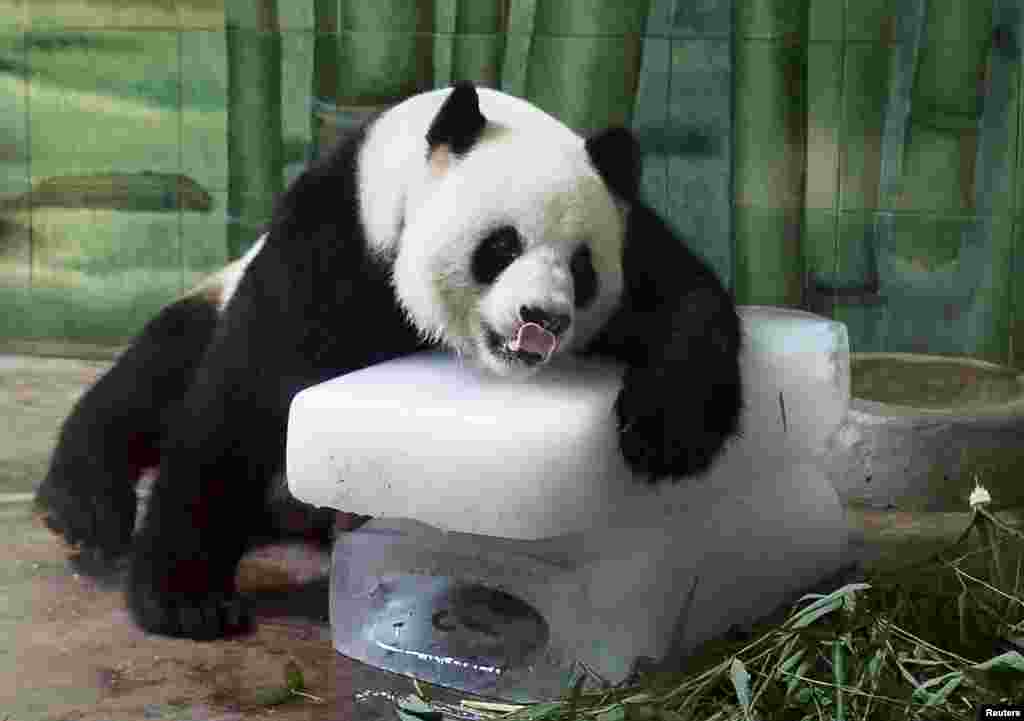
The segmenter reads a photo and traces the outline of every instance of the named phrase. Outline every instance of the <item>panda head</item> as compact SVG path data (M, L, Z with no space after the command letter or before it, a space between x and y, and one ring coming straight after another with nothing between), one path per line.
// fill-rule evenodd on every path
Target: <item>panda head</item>
M635 144L627 131L612 130L585 142L556 120L526 102L500 93L461 85L452 90L418 96L435 100L409 109L399 105L373 127L361 157L361 196L370 246L390 259L395 293L411 322L428 339L441 342L475 363L500 375L522 377L532 374L556 356L581 347L599 331L619 304L623 291L623 253L628 203L636 189L639 164ZM402 144L400 129L420 128L429 116L425 133ZM384 198L371 194L391 177ZM387 139L395 144L381 148L371 147ZM392 206L382 203L390 193Z

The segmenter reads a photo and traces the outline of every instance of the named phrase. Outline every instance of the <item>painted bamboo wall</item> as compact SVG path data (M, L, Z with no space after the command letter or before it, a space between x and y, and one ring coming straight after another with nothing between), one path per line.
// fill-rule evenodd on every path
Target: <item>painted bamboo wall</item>
M809 272L805 303L846 321L855 349L953 353L1021 363L1019 330L1014 332L1014 317L1024 309L1015 299L1014 263L1019 254L1018 160L1021 5L1015 0L965 4L954 0L909 0L903 3L812 4L807 63L808 130L804 252Z
M907 350L967 354L1024 365L1024 291L1016 280L1022 249L1018 153L1022 0L630 0L228 0L0 1L0 340L18 338L117 341L133 333L155 309L250 243L281 187L346 128L411 93L467 78L527 97L584 133L613 122L633 126L645 151L644 191L725 278L741 302L803 306L847 322L855 350Z

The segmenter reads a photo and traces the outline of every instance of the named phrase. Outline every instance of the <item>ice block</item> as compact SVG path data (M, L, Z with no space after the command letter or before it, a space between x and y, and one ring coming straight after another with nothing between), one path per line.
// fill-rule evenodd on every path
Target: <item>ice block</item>
M423 354L366 369L303 391L293 401L288 430L287 471L291 492L302 501L376 517L358 530L338 535L332 563L331 618L335 647L344 654L385 669L464 690L516 700L536 700L561 694L582 661L615 684L645 659L670 663L704 640L763 615L842 565L848 537L843 511L821 465L826 445L846 412L850 393L846 327L822 317L779 308L741 308L745 339L742 362L746 400L742 432L704 476L651 485L628 470L618 450L613 404L621 383L621 367L595 362L561 362L523 383L480 374L444 354Z
M556 363L526 382L506 380L469 368L445 353L424 353L359 371L302 391L293 401L288 428L287 475L292 493L305 502L360 514L416 519L446 530L532 540L607 525L611 518L645 517L664 491L633 478L619 451L613 408L623 369L613 364L568 359ZM746 458L755 469L769 457L819 453L842 419L849 403L849 363L845 325L799 311L762 307L741 308L745 338L742 362L745 404L741 434L723 455L740 454L728 467ZM749 472L724 484L722 492L737 493L753 478ZM685 487L715 486L715 480L697 480ZM701 378L674 380L681 388Z

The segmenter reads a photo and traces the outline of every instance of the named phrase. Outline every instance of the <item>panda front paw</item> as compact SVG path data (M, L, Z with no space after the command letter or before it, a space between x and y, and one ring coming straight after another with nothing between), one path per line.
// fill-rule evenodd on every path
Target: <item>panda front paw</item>
M706 472L722 450L726 442L737 431L740 405L739 375L729 373L727 368L716 378L700 378L681 373L669 373L662 369L632 368L626 372L623 387L615 403L621 452L632 470L648 476L651 482L666 478L677 479Z
M243 634L251 630L253 625L250 612L233 587L233 579L215 579L209 561L202 559L173 559L148 553L137 553L133 559L127 589L128 606L137 625L146 631L161 635L199 640L211 640Z

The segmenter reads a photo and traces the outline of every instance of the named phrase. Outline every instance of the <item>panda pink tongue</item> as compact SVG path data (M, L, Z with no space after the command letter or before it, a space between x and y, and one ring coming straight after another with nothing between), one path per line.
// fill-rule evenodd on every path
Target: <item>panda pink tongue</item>
M555 335L536 323L529 322L523 324L518 330L516 337L510 344L510 348L514 351L525 351L537 354L547 358L557 347L558 339Z

